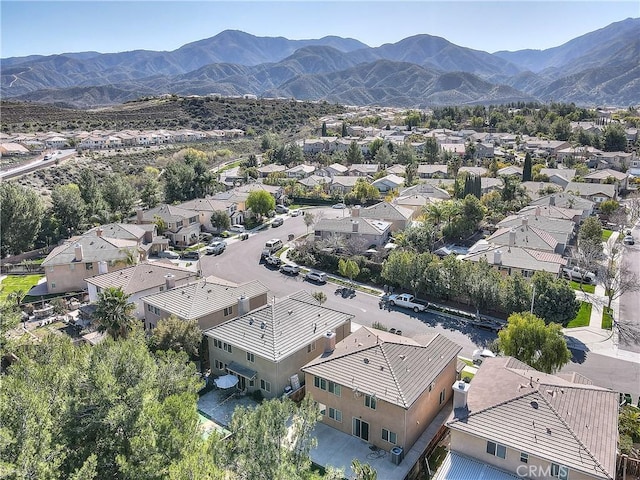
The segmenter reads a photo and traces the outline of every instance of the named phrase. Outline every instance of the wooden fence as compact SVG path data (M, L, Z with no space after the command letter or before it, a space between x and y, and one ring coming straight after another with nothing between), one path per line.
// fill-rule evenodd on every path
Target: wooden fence
M640 459L636 458L631 458L627 455L623 454L617 456L617 469L616 480L640 480Z

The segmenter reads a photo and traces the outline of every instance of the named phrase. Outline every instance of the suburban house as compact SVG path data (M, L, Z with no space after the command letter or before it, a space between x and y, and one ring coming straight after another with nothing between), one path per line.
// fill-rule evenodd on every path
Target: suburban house
M572 147L568 146L568 147L558 150L557 157L558 161L564 162L567 159L571 158L579 162L589 163L590 159L599 154L603 152L595 147L589 146L582 146Z
M564 169L550 168L542 168L538 174L545 176L549 179L549 182L556 184L560 186L564 189L569 182L573 181L576 174L576 170L574 169L562 168Z
M414 195L422 196L430 199L447 200L451 199L451 195L443 188L447 185L438 185L426 181L405 189L400 192L399 198ZM443 182L443 180L437 180L437 182ZM450 183L454 183L452 179Z
M238 204L233 200L220 200L212 198L206 198L191 200L178 205L181 209L192 211L198 213L198 220L203 229L210 232L218 230L211 224L211 217L214 212L219 211L225 212L229 217L231 225L244 223L244 217L243 212L238 209Z
M300 291L291 295L243 312L232 318L205 331L204 335L208 339L210 367L215 375L233 374L239 378L238 387L244 391L260 390L265 398L279 397L284 393L298 388L302 382L301 368L326 349L326 344L333 345L342 340L350 333L353 315L319 305L309 292Z
M478 478L483 470L485 478L553 478L577 480L613 480L616 476L616 452L618 441L618 393L591 384L590 380L576 373L552 375L542 373L511 357L486 358L471 383L454 382L453 417L447 424L450 431L450 457L434 478L441 480L455 477L446 474L467 465L466 478ZM493 475L485 470L487 466L509 476Z
M522 167L515 166L513 165L509 165L498 170L497 173L498 176L514 176L520 179L522 179L523 171Z
M145 258L145 252L139 246L138 241L134 240L104 237L100 230L96 230L74 237L53 249L42 263L47 280L48 294L76 291L82 291L86 289L85 278L122 269Z
M312 165L300 164L286 170L285 173L288 178L298 179L307 177L313 173L317 169Z
M491 158L495 156L494 143L483 143L479 142L474 144L475 148L475 157L480 159Z
M514 246L510 247L490 243L486 240L480 240L468 250L466 254L457 256L459 259L467 261L485 261L504 275L512 275L519 273L526 278L531 278L535 272L540 271L549 272L560 278L562 272L562 268L568 263L560 254L541 251L528 248L523 248Z
M577 228L577 224L571 220L554 218L541 215L535 215L535 209L532 215L511 215L499 222L496 226L498 228L516 228L528 225L549 233L561 244L560 248L564 251L576 233Z
M256 280L238 284L213 277L208 277L185 285L153 294L142 298L145 314L145 329L149 331L156 327L159 320L174 315L183 320L197 320L200 328L204 330L266 304L267 300L268 288Z
M526 193L530 199L534 200L547 195L551 193L561 192L564 190L564 186L549 182L540 182L529 181L525 182L521 182L520 186L525 189Z
M323 176L315 174L310 175L310 176L298 179L296 183L306 189L312 190L317 187L323 190L329 185L332 181L331 177L327 176Z
M340 194L344 195L352 191L355 186L357 182L361 177L355 176L333 176L329 188L332 194Z
M342 176L347 175L348 167L338 163L334 163L330 165L319 171L319 175L338 176Z
M482 176L487 175L488 171L486 168L482 167L463 166L459 169L458 173L460 174L465 173L482 177Z
M402 177L406 174L406 169L404 165L400 164L396 164L389 166L384 170L389 174L393 174Z
M343 218L322 218L314 225L315 235L315 241L331 239L332 238L341 238L345 240L355 240L360 241L363 245L364 249L371 245L382 246L386 244L391 233L392 224L386 221L374 219L355 217L345 217Z
M483 195L489 193L493 191L501 190L504 185L502 178L484 177L484 176L480 178L481 182L481 194Z
M419 164L417 168L417 175L421 178L448 178L448 165L430 164Z
M269 174L283 172L286 170L286 166L273 163L258 167L257 170L261 178L265 178L269 176Z
M371 206L362 208L351 208L351 214L352 218L362 218L382 220L391 223L391 232L402 230L408 227L417 215L416 211L409 208L385 202L381 202Z
M596 208L599 203L608 200L616 200L618 196L617 193L617 187L613 184L592 183L574 182L570 182L565 188L565 192L573 193L577 196L594 202Z
M635 153L619 152L599 152L592 156L587 163L588 168L603 169L611 169L626 170L635 158Z
M155 224L141 225L118 223L111 223L92 228L86 234L92 233L107 238L135 241L146 258L150 255L156 254L167 249L168 241L166 237L157 235L157 227Z
M371 185L378 189L382 193L390 192L391 191L396 190L404 185L404 178L393 174L389 174L372 182L371 181Z
M532 205L522 208L518 213L518 215L526 215L530 216L532 215L537 217L541 216L560 219L571 220L576 226L580 224L583 218L583 211L578 209L573 209L558 207L551 205Z
M198 274L192 270L180 267L168 261L151 262L144 262L133 266L87 278L86 282L90 302L96 302L100 293L106 288L111 287L121 288L124 293L130 296L128 301L136 305L135 316L139 319L143 320L145 316L145 311L142 298L151 294L168 290L194 281Z
M164 236L168 237L173 246L186 247L198 243L201 226L198 213L192 210L187 210L178 206L164 204L148 210L138 209L136 217L136 224L140 225L145 224L158 224L159 219L164 225L165 229L161 232Z
M594 202L586 198L572 194L567 189L562 193L556 193L545 196L531 202L530 206L542 206L559 207L563 209L576 210L581 211L581 215L582 221L593 214L595 205Z
M365 177L369 176L373 177L377 173L379 169L379 165L376 163L372 163L370 164L353 164L349 167L348 171L348 175L352 176Z
M338 430L357 437L384 450L399 446L409 450L445 404L449 402L452 395L451 386L456 379L457 355L462 348L441 334L434 335L427 344L423 345L409 338L386 332L365 327L361 327L348 337L334 346L329 343L322 354L304 366L306 392L318 403L322 414L322 422Z
M528 217L523 217L520 225L516 227L500 228L494 232L491 236L486 239L487 242L509 247L514 246L561 254L564 252L565 246L556 240L553 235L530 224Z
M608 184L612 184L616 186L617 192L618 194L628 189L628 182L629 174L610 169L604 169L602 170L597 170L583 177L584 182L589 183Z

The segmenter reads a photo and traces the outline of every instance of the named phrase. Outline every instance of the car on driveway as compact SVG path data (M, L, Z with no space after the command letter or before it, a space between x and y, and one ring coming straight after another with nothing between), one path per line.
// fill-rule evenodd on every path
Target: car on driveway
M313 270L308 272L305 276L305 280L310 281L321 284L325 284L327 282L328 278L327 274L323 272L313 271Z
M282 263L282 261L278 256L274 255L269 255L265 257L265 261L266 265L274 267L279 267Z
M634 245L635 243L634 237L632 235L628 235L623 238L623 243L626 245Z
M282 218L281 217L277 217L279 218L276 218L272 221L271 226L274 228L281 226L284 222Z
M181 259L198 260L200 259L200 252L196 250L192 250L194 251L189 251L183 252L180 256Z
M276 213L283 214L289 213L289 208L283 205L276 205L275 209Z
M245 232L245 228L243 225L237 224L233 224L229 229L229 231L236 233L243 233Z
M332 208L337 209L344 209L346 208L346 204L342 203L337 203L332 206Z
M294 217L302 215L302 210L298 209L292 209L294 210L290 210L289 213L291 217Z
M226 248L226 243L223 241L215 241L211 243L206 247L206 252L207 254L211 254L218 255L224 252Z
M300 271L300 267L296 265L289 264L285 264L280 267L280 271L285 274L290 275L298 275Z
M172 250L165 250L160 252L159 251L158 256L159 258L178 259L180 258L180 255L176 252Z

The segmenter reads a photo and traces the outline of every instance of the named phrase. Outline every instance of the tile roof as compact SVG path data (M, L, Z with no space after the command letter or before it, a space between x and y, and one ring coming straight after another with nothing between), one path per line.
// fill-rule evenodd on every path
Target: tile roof
M485 240L490 243L493 243L507 246L511 244L512 235L515 231L515 238L512 246L534 249L542 249L554 251L559 243L551 234L538 228L529 225L525 227L521 225L517 227L500 228Z
M206 198L202 199L201 198L188 201L178 205L181 208L185 210L190 210L200 212L227 211L228 208L236 202L231 201L227 201L210 198Z
M404 408L409 408L458 354L461 347L442 335L436 334L427 345L421 345L411 339L365 327L361 328L340 342L332 353L323 355L304 366L302 370L363 393L376 396L377 398Z
M427 174L442 173L446 175L448 173L448 169L447 165L441 164L419 164L417 168L417 174Z
M205 278L196 282L170 290L143 297L144 302L186 320L197 319L209 314L237 304L241 295L251 298L268 293L268 288L256 280L234 286L219 282L214 278Z
M347 186L354 187L358 181L364 177L352 176L348 176L336 175L332 177L332 183L331 181L332 186L335 185Z
M510 357L498 357L485 360L475 376L468 393L468 408L455 411L457 418L447 424L450 428L492 440L510 447L600 478L614 479L617 439L618 394L610 390L582 383L572 383L566 379L536 371L525 364Z
M205 335L216 338L244 349L273 362L278 362L315 341L321 340L327 332L335 329L352 319L353 315L319 305L309 292L299 291L287 297L275 300L246 314L213 327L205 331Z
M561 255L554 253L541 251L513 246L510 249L502 245L483 243L479 242L469 250L469 253L460 257L464 260L477 261L484 259L491 265L494 265L496 252L500 251L500 265L504 267L509 267L529 270L550 272L555 274L559 274L562 268L567 262Z
M87 234L77 237L75 237L68 242L58 246L52 250L42 263L43 266L48 266L70 264L74 263L90 263L102 261L123 261L127 259L127 251L130 250L137 252L138 246L137 242L133 240L112 239L105 237L99 237L93 234ZM82 248L82 261L76 262L75 257L75 246L79 244Z
M111 223L109 224L102 225L93 228L87 231L86 234L90 234L97 235L97 230L102 229L102 237L133 240L141 240L145 234L145 230L138 225L133 224L115 223Z
M346 217L342 218L323 218L318 221L314 227L315 231L326 231L341 234L354 234L383 235L390 227L392 223L385 221L376 219L355 217ZM354 225L357 221L358 228L357 232L354 232Z
M565 192L577 192L581 196L590 196L600 194L606 195L611 198L615 198L616 194L616 186L612 184L589 183L575 182L569 182L565 188Z
M192 271L173 264L159 262L145 263L137 264L137 265L112 272L91 277L86 279L87 282L101 288L114 287L120 287L126 294L132 294L156 287L165 285L166 281L165 275L171 274L174 276L174 280L179 281L192 277L195 279L196 273Z
M559 207L547 205L533 205L522 208L517 214L539 215L554 218L573 220L573 219L582 215L582 210Z
M578 209L582 211L592 211L594 204L592 201L570 193L565 188L565 192L561 193L556 193L545 196L531 202L531 205L550 205L552 202L556 207L572 209Z
M368 218L388 220L406 220L412 217L413 212L411 209L389 203L390 202L380 202L371 206L359 209L359 216L362 218Z
M496 226L500 228L505 228L518 227L522 225L523 219L527 219L528 225L545 231L551 233L561 233L565 235L571 234L574 230L576 225L573 221L540 215L536 216L534 209L533 214L525 215L511 215L499 222Z
M193 217L195 212L187 210L178 206L164 204L142 212L144 222L155 222L155 216L162 218L167 223L171 222L171 223Z
M555 175L559 176L563 178L568 181L572 181L576 174L576 169L561 169L545 168L540 169L540 175L545 175L550 178Z

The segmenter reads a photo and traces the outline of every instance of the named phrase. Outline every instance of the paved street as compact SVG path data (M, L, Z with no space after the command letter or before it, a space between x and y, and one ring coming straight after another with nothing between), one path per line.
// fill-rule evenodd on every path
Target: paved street
M286 241L289 234L302 235L307 231L302 216L292 218L285 215L284 225L251 235L247 241L231 241L223 254L218 256L203 256L201 263L202 274L218 276L236 282L243 282L253 279L257 279L268 287L276 297L281 297L302 289L313 291L323 290L328 299L324 306L336 308L354 315L354 322L365 325L379 322L390 328L401 330L403 335L411 337L436 333L441 333L462 346L461 355L471 357L473 350L495 338L495 333L469 326L462 322L457 322L443 316L431 313L415 313L400 309L389 311L379 309L377 296L357 292L354 299L346 299L339 295L335 295L336 285L331 283L321 286L304 281L302 277L290 277L259 263L260 255L266 241L272 238L279 238ZM574 361L565 367L563 371L577 371L591 379L597 384L625 393L640 394L640 364L576 349L574 353ZM326 208L310 210L326 216L341 216L343 211Z
M619 348L636 352L640 352L640 292L627 292L619 298L619 318L617 319L620 327L619 344ZM631 232L636 240L636 245L620 245L623 250L623 260L636 275L640 278L640 229L637 225Z

